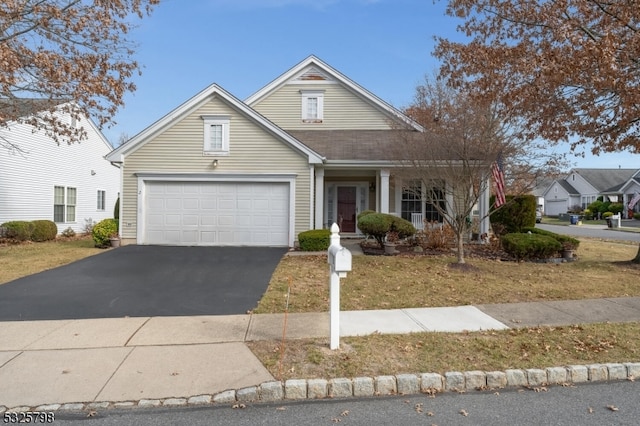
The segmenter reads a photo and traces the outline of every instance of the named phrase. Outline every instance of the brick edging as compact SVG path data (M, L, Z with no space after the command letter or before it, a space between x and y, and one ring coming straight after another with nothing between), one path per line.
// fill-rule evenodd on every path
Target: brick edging
M189 406L198 406L214 404L232 404L250 402L265 402L288 401L310 399L366 397L394 395L429 394L452 391L460 392L474 390L500 389L511 387L524 387L535 388L550 385L560 385L617 380L632 380L640 375L640 363L607 363L603 364L575 365L564 367L551 367L544 369L512 369L488 372L480 371L448 372L443 375L438 373L404 374L369 377L322 379L291 379L284 381L272 381L236 390L228 390L215 394L208 394L181 398L145 399L136 401L45 404L34 407L22 406L9 408L0 405L0 414L6 412L45 411L80 411L115 408L133 408Z

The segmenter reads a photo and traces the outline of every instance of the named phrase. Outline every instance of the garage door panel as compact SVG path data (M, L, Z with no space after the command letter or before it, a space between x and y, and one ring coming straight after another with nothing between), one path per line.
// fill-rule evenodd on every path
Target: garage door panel
M289 187L288 183L184 182L155 182L147 182L144 218L145 230L143 242L149 244L194 245L271 245L284 246L288 245L289 226Z

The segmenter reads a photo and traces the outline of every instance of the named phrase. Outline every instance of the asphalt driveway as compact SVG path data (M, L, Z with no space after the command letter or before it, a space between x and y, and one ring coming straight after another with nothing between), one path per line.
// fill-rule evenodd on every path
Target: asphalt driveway
M77 319L161 316L225 315L243 314L254 308L266 290L272 273L287 249L254 247L192 247L136 246L132 245L115 249L57 268L22 278L0 286L0 321Z

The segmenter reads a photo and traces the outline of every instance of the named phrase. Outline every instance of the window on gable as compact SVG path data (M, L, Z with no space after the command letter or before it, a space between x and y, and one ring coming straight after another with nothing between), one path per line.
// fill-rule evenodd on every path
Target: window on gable
M314 91L300 90L302 110L301 112L302 116L302 121L305 123L322 123L323 119L324 91L312 90Z
M97 190L97 210L99 211L103 211L105 210L105 206L106 192L103 190Z
M229 136L230 120L228 116L202 116L204 123L204 132L203 155L229 155Z
M76 222L76 211L77 189L72 187L54 186L54 222L59 223L72 222Z

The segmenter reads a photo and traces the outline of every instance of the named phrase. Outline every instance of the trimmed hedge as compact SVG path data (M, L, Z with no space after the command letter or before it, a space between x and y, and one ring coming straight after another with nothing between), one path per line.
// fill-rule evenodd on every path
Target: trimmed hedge
M110 243L110 239L112 235L117 235L118 231L118 225L116 220L112 218L108 218L103 220L99 222L93 227L92 232L92 237L94 241L96 247L107 247Z
M553 256L563 249L559 241L551 236L533 233L510 233L504 235L501 240L503 249L509 254L519 260L540 259L545 259Z
M33 222L25 221L12 221L1 224L4 229L4 236L7 238L14 239L20 241L26 241L30 240L34 230L35 226Z
M302 232L298 234L298 239L301 250L306 251L326 251L330 244L330 230L326 229L318 229L316 230L311 230Z
M399 217L388 214L372 212L359 216L358 227L362 232L375 238L380 247L384 247L384 240L388 232L397 232L399 238L406 238L415 234L416 230L412 223Z
M490 221L495 233L499 234L516 233L522 232L522 229L526 227L534 227L535 223L537 204L536 196L530 195L524 195L516 196L506 195L506 204L494 211L490 215ZM491 204L493 205L495 197L492 197Z
M556 239L561 244L563 248L570 249L577 249L580 243L580 241L572 237L565 235L559 234L552 232L533 227L523 228L524 233L530 232L536 234L542 235L549 236Z
M58 231L57 226L53 221L47 220L36 220L32 221L34 228L31 235L31 240L36 242L49 241L55 239Z

